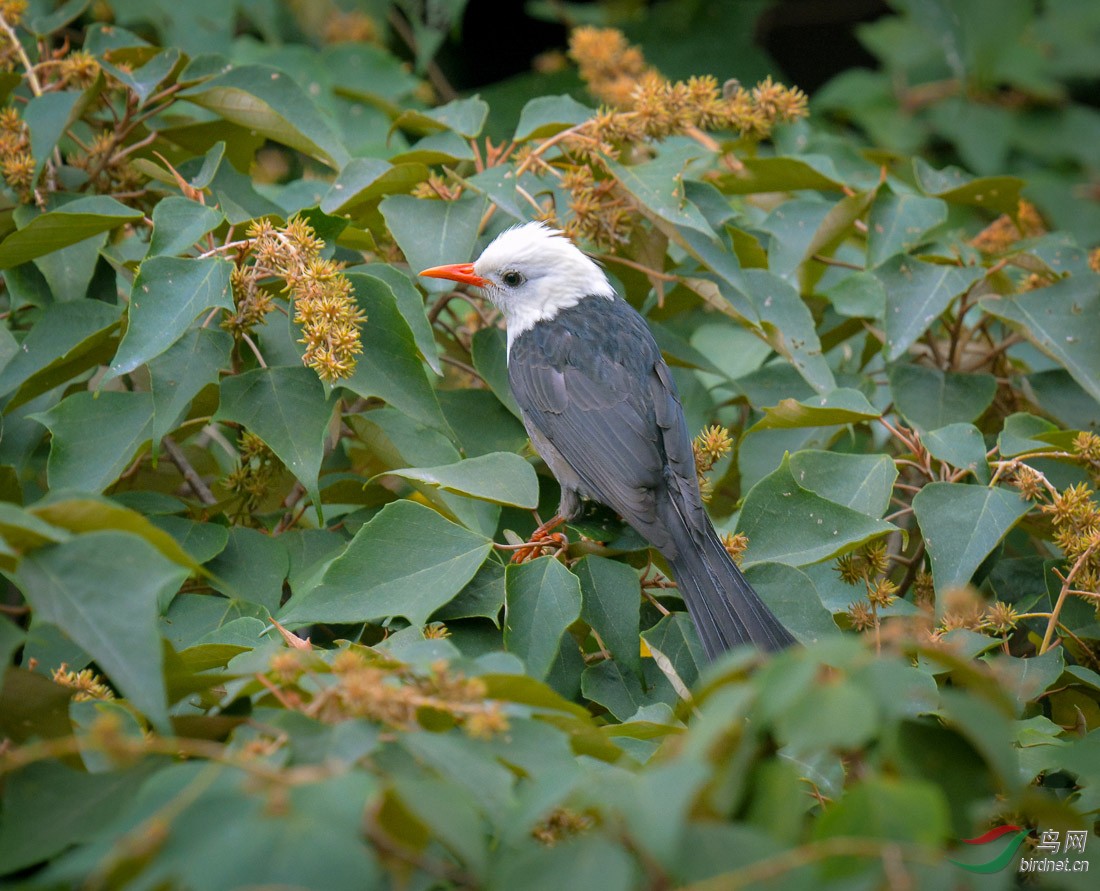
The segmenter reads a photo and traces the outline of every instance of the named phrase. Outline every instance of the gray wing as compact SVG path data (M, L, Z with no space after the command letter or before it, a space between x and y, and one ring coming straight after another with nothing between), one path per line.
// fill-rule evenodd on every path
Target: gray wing
M644 320L626 303L591 296L548 323L540 323L514 340L509 356L509 383L529 425L555 449L555 461L564 461L579 481L582 494L611 507L661 551L675 550L668 525L670 500L677 506L676 515L694 518L687 524L706 523L697 487L690 439L674 383Z

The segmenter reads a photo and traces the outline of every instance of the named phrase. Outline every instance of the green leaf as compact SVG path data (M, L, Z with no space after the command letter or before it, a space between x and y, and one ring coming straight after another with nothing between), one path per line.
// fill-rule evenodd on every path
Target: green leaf
M884 287L886 294L885 333L885 355L888 361L897 360L928 329L947 308L954 299L984 275L984 270L974 267L962 267L929 263L907 256L898 255L889 259L874 271Z
M839 314L854 318L883 318L886 304L886 294L882 283L873 272L860 271L846 277L822 292Z
M779 743L792 749L796 755L812 753L823 749L840 751L857 750L871 742L877 734L881 719L878 711L858 686L850 681L839 679L823 683L819 681L809 685L803 694L782 711L775 721L775 732Z
M647 691L642 681L640 659L637 673L632 672L623 662L616 658L603 660L585 669L581 678L581 689L583 697L605 708L619 721L627 721L641 709L655 701L654 691ZM659 691L667 697L668 687ZM675 703L674 695L670 702Z
M973 472L978 482L986 485L990 479L990 472L984 439L976 427L968 423L956 423L930 431L922 435L922 443L933 457L954 467L961 469L967 469Z
M480 617L487 618L499 627L499 617L505 601L505 568L495 561L486 561L469 582L454 598L434 613L432 619L439 621Z
M31 764L10 775L5 782L3 809L0 813L0 872L5 874L29 867L58 855L71 845L91 840L103 825L131 801L135 789L149 772L147 767L96 773L78 770L56 761L44 761Z
M233 339L229 333L219 329L194 327L164 352L148 363L154 414L152 436L154 443L159 443L163 436L170 432L191 401L204 387L218 382L221 369L229 367Z
M127 86L137 95L142 107L158 87L162 84L179 64L182 57L180 50L176 48L169 48L152 55L146 62L131 70L101 61L101 65L116 79Z
M185 517L170 515L150 516L148 521L172 537L193 561L200 565L206 563L226 548L229 540L230 529L238 530L246 527L227 527L211 522L198 522Z
M26 551L51 543L55 543L66 540L70 537L67 530L52 525L32 513L12 504L0 503L0 536L9 548L18 552Z
M868 265L877 266L893 255L907 253L920 244L927 232L945 222L947 218L947 205L942 199L884 191L879 193L872 206L868 222Z
M1002 788L1009 790L1018 789L1022 779L1019 767L1019 750L1012 745L1011 702L1006 696L1002 707L990 698L974 695L968 695L956 689L941 690L941 706L942 716L948 726L952 726L974 746L997 777ZM1004 695L998 690L998 698Z
M578 578L554 558L544 557L527 563L509 565L506 569L506 603L504 637L504 647L522 658L529 674L537 678L545 678L550 672L566 629L580 617L582 605L581 587Z
M475 95L474 97L453 100L445 105L425 111L409 110L402 113L394 122L393 127L417 134L422 135L449 130L469 139L474 139L480 135L488 115L489 105Z
M237 422L261 438L303 485L320 515L321 505L318 486L318 477L324 453L324 441L332 410L321 382L313 371L304 367L280 367L255 369L226 379L221 383L221 402L214 419Z
M0 373L0 395L18 389L5 406L5 412L9 412L104 361L103 350L112 348L119 321L117 308L97 301L81 300L76 302L51 304L39 316L34 326L18 346L15 354Z
M51 92L36 96L27 103L22 114L23 120L30 132L30 144L31 152L36 164L31 186L36 186L47 161L67 128L78 118L85 104L81 102L85 94L81 91L66 90L66 91Z
M233 68L221 75L182 92L180 96L217 114L224 119L255 131L277 142L298 150L338 170L350 160L348 154L327 121L319 112L309 97L290 76L276 69L259 65L247 65Z
M394 267L381 263L373 263L355 270L382 279L389 286L393 293L396 307L410 328L420 356L437 374L442 375L442 368L433 330L426 313L423 295L416 287L408 275Z
M272 616L278 612L283 594L283 585L290 568L289 556L281 537L273 537L258 530L244 527L230 527L224 546L207 566L208 571L214 576L213 587L230 597L262 605Z
M152 211L153 230L148 256L168 255L173 256L188 252L201 237L219 227L225 218L221 211L184 197L171 195L159 200Z
M580 581L582 597L581 618L596 631L617 664L640 677L642 672L640 653L640 621L641 593L638 572L629 565L598 556L588 555L575 564L572 570Z
M479 329L473 337L471 353L475 368L501 403L518 419L522 419L522 414L512 394L508 378L507 361L507 345L505 332L497 327Z
M448 521L432 509L404 500L390 503L358 531L343 553L330 564L317 587L291 599L282 612L281 621L298 625L314 622L360 622L398 615L407 617L413 625L423 625L434 611L450 601L468 583L491 550L491 540Z
M6 269L74 244L127 223L141 219L143 212L128 207L108 196L89 196L75 199L45 213L35 216L24 226L6 237L0 244L0 269Z
M968 583L979 565L1030 507L1015 490L935 481L925 486L913 497L913 508L931 560L933 579L938 593Z
M126 533L111 532L92 532L56 545L44 547L24 557L15 576L19 586L41 620L56 624L89 654L130 702L147 716L159 731L170 732L161 662L161 642L156 628L157 599L163 589L175 588L187 574L142 539Z
M819 562L861 545L896 529L893 525L829 500L800 485L792 474L789 456L785 456L779 468L758 482L747 495L738 520L738 529L749 537L750 543L744 565L773 562L799 566Z
M919 365L899 364L888 368L890 390L896 410L912 425L920 431L933 430L952 424L973 421L989 407L996 392L996 381L993 375L950 372Z
M89 498L55 497L51 494L46 501L40 502L29 508L28 512L55 527L74 533L86 533L108 531L124 532L140 537L169 560L190 571L202 572L200 565L182 549L170 535L153 524L147 517L108 498Z
M539 96L530 100L523 108L513 138L517 143L533 139L544 139L572 126L583 122L595 114L594 110L578 102L569 94L552 96Z
M674 147L667 144L656 158L639 164L627 166L616 162L609 162L608 168L624 187L639 203L643 211L675 226L691 228L713 239L714 233L701 211L685 197L683 181L684 169L689 162L706 154L706 150L696 145L681 145Z
M881 413L870 404L862 393L854 389L838 388L826 394L801 401L786 398L775 406L763 408L764 417L750 428L750 430L833 426L833 425L854 423L879 417Z
M661 673L673 686L678 696L683 697L687 688L694 686L701 668L707 661L693 623L686 612L677 612L663 616L658 623L645 631L641 635Z
M522 888L526 891L559 891L563 888L580 889L599 889L603 891L629 891L640 886L641 876L634 860L622 845L601 836L587 833L577 835L551 847L528 843L503 851L495 863L491 882L487 887L493 891Z
M143 263L134 281L128 306L128 327L108 374L108 379L129 373L164 352L183 336L197 316L213 308L232 310L234 306L230 283L231 262L219 257L201 259L166 257L153 257Z
M363 397L378 397L415 419L437 429L447 431L447 426L430 380L420 360L416 340L407 322L400 312L394 292L386 282L372 275L349 273L348 278L353 285L357 302L367 317L361 331L363 349L352 377L341 382L343 386Z
M811 644L823 638L838 634L839 630L830 613L824 606L811 579L803 572L793 567L777 563L758 563L745 570L746 578L783 625L803 644Z
M848 454L814 450L798 451L790 457L790 472L795 481L801 486L829 500L861 512L875 518L881 517L886 511L898 473L893 461L886 455L870 455Z
M1007 458L1038 451L1050 451L1051 444L1045 439L1046 435L1057 433L1059 428L1046 419L1024 412L1016 412L1005 418L1003 427L997 438L997 447L1001 457Z
M999 213L1014 215L1018 209L1020 194L1026 180L1011 176L997 176L972 178L955 167L948 167L937 171L921 158L917 157L912 160L918 186L927 194L941 199L949 203L978 206Z
M932 783L922 780L873 777L847 790L841 800L831 803L814 826L813 834L818 840L838 837L875 838L929 845L942 845L950 834L949 812L942 792Z
M393 475L438 487L446 491L502 505L532 509L539 505L539 483L533 468L529 462L515 453L495 452L448 465L418 468L414 467L386 471L384 475Z
M393 160L402 164L439 165L455 165L460 162L474 162L474 153L469 141L453 131L446 130L429 134L418 140L412 148L394 156Z
M440 201L419 199L406 195L394 195L385 199L379 206L387 226L407 259L412 272L446 263L466 262L472 258L481 219L487 203L483 195L468 195L453 201ZM440 292L452 288L453 284L434 279L422 279L419 283L429 291Z
M1095 347L1100 341L1100 275L1086 274L1067 277L1048 287L1008 297L982 299L981 309L1010 323L1041 350L1063 366L1076 381L1094 399L1100 402L1100 352Z
M153 405L150 393L109 391L98 393L84 391L71 394L51 410L28 416L49 428L52 436L47 472L51 489L72 489L87 492L101 492L117 479L130 463L139 449L151 440Z
M842 191L845 186L835 168L832 158L822 155L805 155L799 158L787 157L750 157L741 159L742 168L735 172L722 173L714 182L719 189L728 194L750 194L764 192L799 191L804 190L829 191Z
M356 217L363 208L373 205L389 194L404 194L417 184L428 178L429 170L427 166L419 163L394 164L375 158L353 158L343 169L333 182L320 204L324 213Z

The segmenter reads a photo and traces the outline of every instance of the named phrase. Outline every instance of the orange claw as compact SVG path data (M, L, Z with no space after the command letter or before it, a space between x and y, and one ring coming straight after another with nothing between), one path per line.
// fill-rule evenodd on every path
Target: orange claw
M517 550L512 557L510 562L517 564L527 562L540 556L544 550L550 550L556 555L568 549L568 539L564 533L551 531L564 522L563 518L559 516L555 517L539 526L532 534L526 546Z

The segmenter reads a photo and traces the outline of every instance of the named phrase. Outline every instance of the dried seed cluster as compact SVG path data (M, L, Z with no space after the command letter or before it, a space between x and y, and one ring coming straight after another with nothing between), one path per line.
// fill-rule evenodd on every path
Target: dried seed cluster
M280 692L285 704L326 723L335 723L352 718L366 718L392 728L406 730L420 728L424 714L444 715L474 738L486 738L508 730L508 720L499 702L488 699L485 684L477 678L469 678L439 662L424 673L402 663L385 660L371 651L360 647L350 647L335 654L329 663L323 662L319 653L300 650L282 650L271 659L268 677L283 688ZM311 676L309 685L296 683L305 675Z
M240 505L234 519L238 522L254 513L272 490L272 486L282 469L282 464L268 446L257 436L245 430L241 435L238 444L240 463L225 479L225 487L240 499Z
M835 567L843 582L853 586L863 584L866 594L849 605L848 616L852 627L858 631L874 630L880 627L879 609L891 606L897 598L899 587L886 575L890 567L890 558L885 541L875 541L859 551L843 555L836 560Z
M579 27L570 34L569 51L590 91L614 110L603 114L596 128L600 136L611 142L635 142L645 138L661 138L693 128L705 130L733 130L753 138L765 138L777 124L806 116L808 99L801 90L776 83L770 77L749 90L732 80L721 86L713 76L693 77L685 81L671 82L647 65L640 49L630 45L620 31L611 28Z
M1002 214L971 240L971 245L984 253L999 254L1009 249L1020 240L1038 237L1046 233L1046 228L1037 208L1028 201L1020 199L1015 219L1007 214Z
M36 163L30 153L30 137L29 130L16 108L12 105L0 110L0 172L5 182L23 204L32 200L32 189Z

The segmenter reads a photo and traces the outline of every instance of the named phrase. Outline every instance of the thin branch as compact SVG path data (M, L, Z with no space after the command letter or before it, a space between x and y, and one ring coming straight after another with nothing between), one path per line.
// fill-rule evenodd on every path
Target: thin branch
M429 80L436 91L443 100L449 102L457 98L458 94L449 82L434 59L427 62L426 69ZM391 7L388 17L390 25L410 50L415 54L417 50L416 39L410 24L405 18L395 7Z
M210 489L188 460L184 452L171 437L166 435L162 440L162 444L166 453L171 461L179 470L190 488L203 504L208 505L216 504L217 500Z
M36 96L41 95L43 91L41 83L38 79L35 67L31 62L22 44L18 38L13 28L1 14L0 17L0 27L11 42L26 71L28 82L32 92Z
M1039 651L1039 655L1043 654L1051 647L1058 619L1065 602L1072 592L1072 583L1089 559L1100 545L1100 537L1092 542L1086 550L1078 557L1069 573L1065 578L1060 592L1049 619Z

